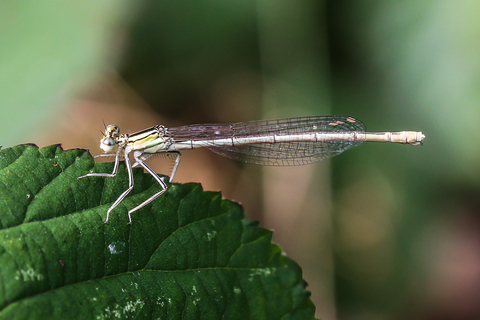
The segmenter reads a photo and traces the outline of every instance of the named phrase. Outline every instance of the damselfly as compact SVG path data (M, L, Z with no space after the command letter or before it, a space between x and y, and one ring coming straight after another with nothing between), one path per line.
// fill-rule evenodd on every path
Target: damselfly
M422 132L409 131L393 132L366 132L366 127L360 120L345 116L314 116L269 120L265 120L225 124L200 124L169 128L162 126L156 126L131 134L121 134L118 125L107 125L104 136L100 141L100 147L106 153L99 156L115 156L114 168L112 174L100 173L91 173L77 178L94 177L115 177L118 171L120 159L124 158L129 178L129 186L108 209L105 222L108 222L110 212L116 208L134 187L132 167L140 166L153 176L163 189L128 212L129 223L131 223L131 214L154 200L167 190L167 184L144 162L151 156L159 153L172 154L176 157L169 181L173 180L180 161L180 151L205 147L220 155L243 162L261 165L284 166L302 165L317 162L337 155L348 149L358 146L364 141L387 142L415 145L420 145L425 136ZM131 164L129 155L132 151L135 162Z

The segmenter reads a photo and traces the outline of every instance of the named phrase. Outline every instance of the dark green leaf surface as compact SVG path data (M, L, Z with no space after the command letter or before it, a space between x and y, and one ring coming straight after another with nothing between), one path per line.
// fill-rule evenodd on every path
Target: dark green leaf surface
M132 215L133 223L128 225L127 211L160 189L152 178L139 169L135 170L135 189L111 214L109 223L105 224L106 211L128 184L125 168L121 167L116 178L76 178L93 170L97 172L112 172L112 163L95 164L90 154L84 150L64 150L55 145L40 149L30 144L0 150L0 319L294 319L313 319L314 308L304 287L300 269L295 262L281 254L280 248L271 243L271 233L258 227L256 223L244 220L242 209L238 204L222 199L219 193L203 191L198 184L169 185L168 191L154 202Z

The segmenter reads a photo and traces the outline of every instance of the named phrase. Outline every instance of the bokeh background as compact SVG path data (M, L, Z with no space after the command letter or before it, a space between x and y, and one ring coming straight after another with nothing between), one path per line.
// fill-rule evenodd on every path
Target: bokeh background
M187 1L164 1L86 0L79 2L53 0L31 1L4 1L0 2L0 144L6 147L31 141L41 147L60 142L66 148L89 148L94 155L100 153L98 143L104 123L117 123L124 132L132 132L156 124L174 126L206 122L231 122L308 115L345 114L364 120L370 131L418 130L427 134L423 147L367 143L334 159L305 167L265 168L233 162L204 150L184 152L176 182L201 182L206 190L222 191L224 197L243 203L248 217L275 231L274 240L301 265L320 319L480 319L480 132L478 128L480 95L480 1L309 0L281 1L252 0L234 1L203 0ZM149 162L156 171L168 174L170 164L160 157Z

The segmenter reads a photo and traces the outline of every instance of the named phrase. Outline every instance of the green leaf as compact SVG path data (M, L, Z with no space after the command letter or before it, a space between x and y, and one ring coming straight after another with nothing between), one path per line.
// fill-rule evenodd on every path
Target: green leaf
M64 151L57 145L39 149L33 145L21 145L0 150L0 283L0 319L103 319L124 318L147 319L313 319L314 308L301 276L301 270L295 262L283 255L279 247L271 243L271 232L258 227L254 222L243 220L243 211L238 204L222 199L220 193L204 192L199 184L168 184L169 190L153 203L132 214L133 223L128 225L127 211L159 190L153 178L139 169L134 170L135 186L130 195L113 211L107 224L103 223L110 205L128 185L126 169L122 165L116 178L88 177L80 180L76 178L89 172L112 172L112 163L95 163L90 154L83 149Z

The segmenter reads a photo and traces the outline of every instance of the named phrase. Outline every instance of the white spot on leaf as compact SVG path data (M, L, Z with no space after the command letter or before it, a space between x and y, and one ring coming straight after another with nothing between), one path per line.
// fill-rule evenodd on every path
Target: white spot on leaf
M36 272L31 266L27 265L27 269L22 269L17 271L15 277L16 280L31 281L39 281L44 279L44 276L41 274Z
M125 243L123 242L117 241L119 242L112 242L108 247L109 250L111 254L118 254L122 253L125 248Z
M216 237L217 232L215 231L211 232L207 232L206 234L207 236L207 240L210 241Z

